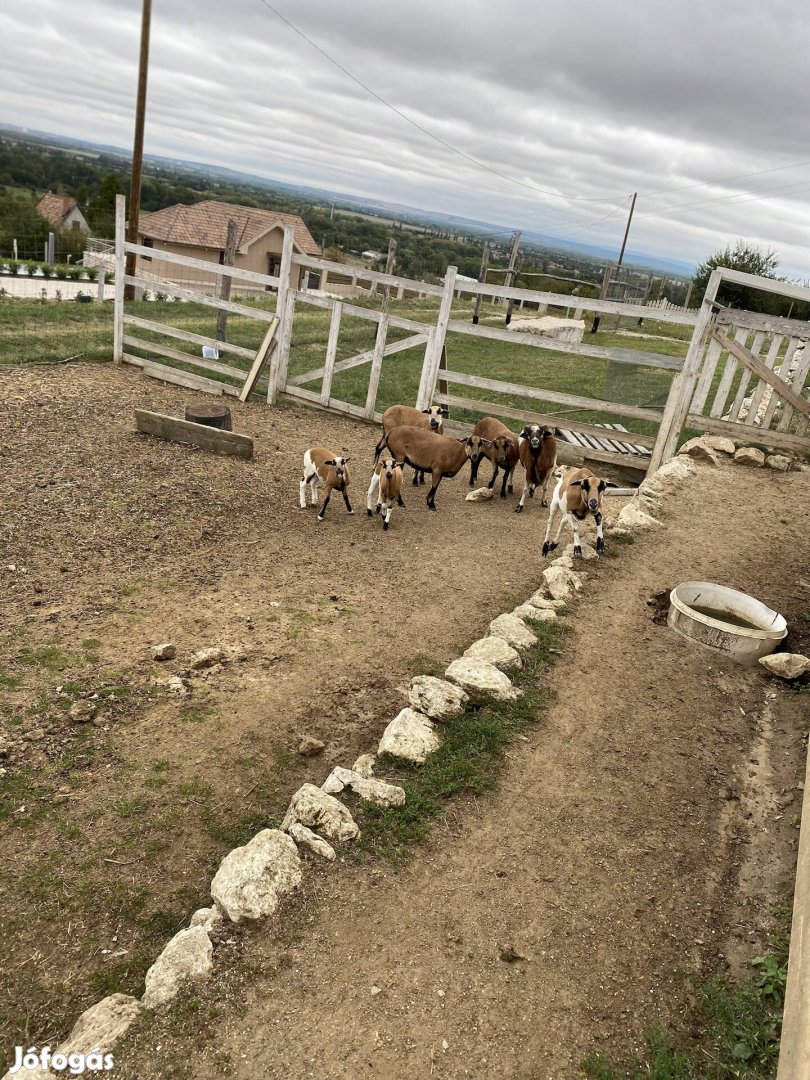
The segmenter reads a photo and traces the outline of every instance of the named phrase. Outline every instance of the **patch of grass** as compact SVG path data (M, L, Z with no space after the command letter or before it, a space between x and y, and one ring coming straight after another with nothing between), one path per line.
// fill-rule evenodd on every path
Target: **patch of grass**
M646 1049L643 1055L619 1065L596 1053L590 1054L581 1065L588 1080L771 1080L776 1072L787 969L786 938L771 941L781 946L778 950L753 959L749 962L756 972L754 979L743 985L734 987L718 979L708 981L698 988L698 1017L703 1034L699 1048L678 1049L669 1035L659 1029L650 1030L645 1037Z
M135 578L130 582L123 586L121 590L121 595L126 597L134 595L140 588L142 583L139 578Z
M118 800L113 803L113 808L121 817L126 819L137 816L146 812L150 808L151 803L142 797L136 797L129 799L122 799Z
M467 712L441 726L442 744L420 767L406 768L396 759L380 759L380 765L404 775L397 781L406 789L406 801L402 806L391 808L368 807L363 810L363 827L357 851L397 860L411 844L424 842L429 834L430 822L441 816L447 799L463 794L478 794L493 788L503 765L505 750L513 735L527 725L540 721L550 698L550 690L538 684L541 671L558 652L562 629L558 622L532 623L539 642L524 654L524 665L513 681L524 692L516 701L493 702Z
M92 638L87 638L82 641L82 648L87 651L95 651L101 647L102 643L100 640Z
M22 679L18 676L9 674L1 670L0 671L0 688L12 690L19 688L22 684Z
M179 714L179 719L184 722L194 723L198 723L202 721L212 714L214 710L212 706L202 705L190 705L182 708Z
M419 653L412 656L408 662L408 666L414 676L423 675L428 675L440 677L444 674L445 665L424 654Z
M49 645L34 649L26 649L21 656L22 662L30 666L43 668L53 673L60 672L70 666L73 658L57 645Z
M620 533L615 535L608 534L609 541L614 544L618 544L631 545L635 543L635 536L630 533Z

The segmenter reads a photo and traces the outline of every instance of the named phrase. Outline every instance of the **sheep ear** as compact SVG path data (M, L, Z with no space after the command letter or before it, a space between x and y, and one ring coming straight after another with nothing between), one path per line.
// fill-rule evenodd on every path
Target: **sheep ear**
M343 464L345 464L352 459L349 457L344 457L343 460Z
M449 410L446 408L441 408L440 411L440 415L445 418L449 418Z
M529 428L528 426L524 426L524 427L521 431L519 437L524 438L528 437L529 432Z
M333 458L328 460L324 461L324 465L330 466L334 466L337 464L336 463Z
M579 480L571 481L568 486L571 487L581 487L581 486L583 482L581 479L577 479Z
M482 445L492 445L492 440L481 438L481 441L480 439Z
M603 481L603 487L608 488L617 488L620 486L618 483L610 481Z
M425 414L429 414L430 413L430 409L424 409L421 411Z

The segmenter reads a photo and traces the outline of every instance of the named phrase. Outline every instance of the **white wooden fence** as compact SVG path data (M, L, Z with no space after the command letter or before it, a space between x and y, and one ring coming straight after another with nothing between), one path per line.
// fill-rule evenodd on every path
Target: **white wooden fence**
M153 256L155 250L124 242L124 197L117 197L116 244L115 361L139 365L146 374L195 388L247 398L254 390L264 366L269 361L266 398L271 405L283 397L367 421L379 421L378 395L384 360L409 350L423 347L420 381L413 404L422 410L433 402L470 413L545 424L575 434L581 457L630 467L641 473L656 469L675 449L683 427L728 433L779 448L810 452L804 388L810 364L810 349L800 348L810 335L808 324L719 309L715 299L722 279L810 299L810 290L722 270L714 271L700 310L662 309L655 312L657 320L693 327L686 360L670 355L514 333L505 328L452 318L454 295L480 296L540 305L565 305L566 296L459 279L455 267L449 267L442 286L352 266L357 279L384 291L380 310L289 287L296 268L345 274L345 265L294 253L292 227L286 227L278 277L265 275L162 251L161 260L276 289L276 312L228 301L169 282L160 282L160 290L170 296L265 322L268 328L258 352L127 313L124 307L124 286L156 288L153 280L125 274L126 254ZM664 407L630 404L472 374L450 367L449 334L543 350L540 362L551 353L563 354L583 366L595 360L674 373ZM307 307L330 311L324 363L298 374L288 373L297 312ZM347 315L376 325L374 346L338 361L341 321ZM394 290L438 298L438 311L430 322L410 319L388 310L387 296ZM250 362L250 370L207 359L126 332L127 327L218 350ZM370 372L364 401L360 404L337 397L332 386L335 375L367 365ZM650 308L642 304L578 298L578 304L587 311L650 318ZM604 417L643 421L657 428L657 434L628 432L629 443L606 437ZM134 355L131 348L158 353L160 357L225 377L216 380ZM572 410L598 413L599 424L563 414ZM476 397L479 391L520 400L518 405ZM403 339L387 342L391 327L407 332ZM764 361L758 355L767 346Z

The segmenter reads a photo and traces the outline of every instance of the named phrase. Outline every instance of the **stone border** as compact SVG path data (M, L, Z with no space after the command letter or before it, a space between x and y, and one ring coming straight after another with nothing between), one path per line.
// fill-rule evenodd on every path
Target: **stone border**
M56 1055L107 1053L145 1011L167 1006L184 987L210 978L214 968L211 935L225 923L259 919L273 914L304 879L299 847L332 862L336 857L334 844L349 842L361 833L349 810L336 796L347 790L378 806L402 806L406 798L405 789L374 777L376 755L385 754L419 765L440 746L440 724L463 713L469 705L518 698L521 693L505 672L522 667L520 652L538 642L527 622L556 621L560 609L583 588L587 575L574 569L573 544L544 568L541 587L523 604L491 621L485 637L476 641L445 670L445 679L415 675L409 684L409 704L386 726L375 754L362 754L350 768L335 767L320 787L305 783L293 796L279 828L267 828L223 858L211 885L212 906L195 911L188 926L172 937L145 976L145 992L140 1000L125 994L111 994L81 1014L66 1041L57 1048ZM666 495L692 476L697 468L717 466L721 455L758 468L764 464L779 471L810 468L777 454L769 458L756 448L738 447L729 439L708 435L687 442L677 454L641 483L636 497L621 509L615 521L605 520L608 540L663 526L659 518ZM805 829L801 845L804 889L810 888L810 846ZM793 1055L808 1051L796 1048L802 1037L797 1029L791 1038L782 1037ZM25 1073L32 1080L48 1080L54 1073L40 1070ZM597 558L594 548L582 542L582 561ZM808 984L807 959L802 981ZM1 1080L14 1080L10 1071Z

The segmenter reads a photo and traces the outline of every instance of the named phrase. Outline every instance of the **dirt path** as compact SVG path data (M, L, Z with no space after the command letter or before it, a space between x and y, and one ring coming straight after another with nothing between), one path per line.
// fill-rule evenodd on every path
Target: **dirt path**
M720 473L705 472L670 503L666 529L592 569L552 682L558 696L545 724L513 748L505 784L493 798L452 808L429 844L404 869L335 867L311 874L307 892L281 922L251 929L242 940L239 961L226 959L234 941L225 939L220 977L203 996L208 1007L159 1019L119 1054L123 1077L268 1078L334 1080L499 1077L568 1080L592 1046L631 1050L655 1021L688 1030L691 975L739 963L762 947L774 906L790 896L796 833L788 820L800 808L806 697L690 645L652 621L648 597L683 580L700 576L751 591L800 624L810 607L806 525L792 510L810 497L809 474L780 476L725 466ZM498 957L502 945L510 945L527 959L509 963Z

